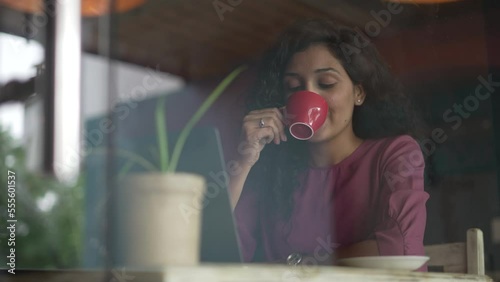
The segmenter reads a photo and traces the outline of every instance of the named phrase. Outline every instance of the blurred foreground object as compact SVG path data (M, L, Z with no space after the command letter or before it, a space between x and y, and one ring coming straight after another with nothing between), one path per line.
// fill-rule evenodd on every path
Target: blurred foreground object
M54 8L50 9L51 8L43 9L44 5L43 0L0 0L0 4L4 5L11 8L19 11L24 12L35 14L39 14L45 10L48 14ZM100 16L109 13L109 7L111 0L81 0L81 13L83 17ZM125 12L143 5L146 0L114 0L115 6L113 10L116 12ZM78 1L69 0L75 3Z

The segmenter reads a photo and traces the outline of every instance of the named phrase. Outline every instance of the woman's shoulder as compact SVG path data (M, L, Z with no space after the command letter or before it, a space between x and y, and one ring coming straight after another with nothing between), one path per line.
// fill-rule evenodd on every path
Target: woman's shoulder
M409 157L421 159L423 157L421 148L418 142L412 136L408 135L400 135L394 136L381 138L377 139L371 139L367 140L369 144L369 149L373 154L377 156L380 161L384 162L401 158L402 157Z
M372 147L376 147L380 150L381 149L385 150L403 149L407 148L408 149L416 149L420 150L420 145L412 136L408 135L396 135L398 136L393 136L380 138L376 139L370 139L366 140L371 144Z

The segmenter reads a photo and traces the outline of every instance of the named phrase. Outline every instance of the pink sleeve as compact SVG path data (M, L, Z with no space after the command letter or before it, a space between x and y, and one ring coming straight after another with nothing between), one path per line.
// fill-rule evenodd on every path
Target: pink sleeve
M381 178L381 188L385 196L383 202L381 219L375 230L375 237L377 241L380 255L424 255L423 239L425 230L426 220L426 208L425 204L429 196L424 190L424 182L423 178L425 162L420 148L417 142L409 136L402 136L395 139L387 148L384 154L382 165L383 175ZM425 270L425 267L419 270Z
M246 263L252 261L253 259L257 244L258 220L259 210L257 189L251 189L254 188L245 186L234 210L234 214L239 237L243 259Z

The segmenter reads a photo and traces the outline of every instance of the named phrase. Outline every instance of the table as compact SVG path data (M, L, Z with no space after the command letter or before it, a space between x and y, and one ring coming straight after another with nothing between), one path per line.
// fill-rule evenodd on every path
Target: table
M292 267L281 265L257 264L246 264L242 265L232 264L205 264L197 266L167 266L164 271L149 272L141 271L130 271L126 269L114 269L108 272L101 270L18 270L16 275L11 275L2 270L0 277L0 281L11 282L37 282L41 281L62 282L108 282L112 281L121 282L190 282L203 281L209 282L213 281L222 282L269 282L273 281L286 282L360 281L410 281L414 282L421 281L494 281L487 276L482 276L462 274L436 273L424 273L370 269L324 266Z

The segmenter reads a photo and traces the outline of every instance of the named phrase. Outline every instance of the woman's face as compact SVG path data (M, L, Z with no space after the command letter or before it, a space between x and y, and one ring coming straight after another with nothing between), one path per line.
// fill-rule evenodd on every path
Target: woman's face
M354 86L351 80L339 61L333 56L325 45L321 44L317 44L311 46L304 51L297 53L292 57L285 70L283 85L286 95L288 96L297 91L306 90L320 94L327 102L329 107L329 111L325 122L309 141L312 142L320 142L329 140L335 138L341 134L352 134L352 118L354 106L363 104L365 96L364 92L360 86Z

